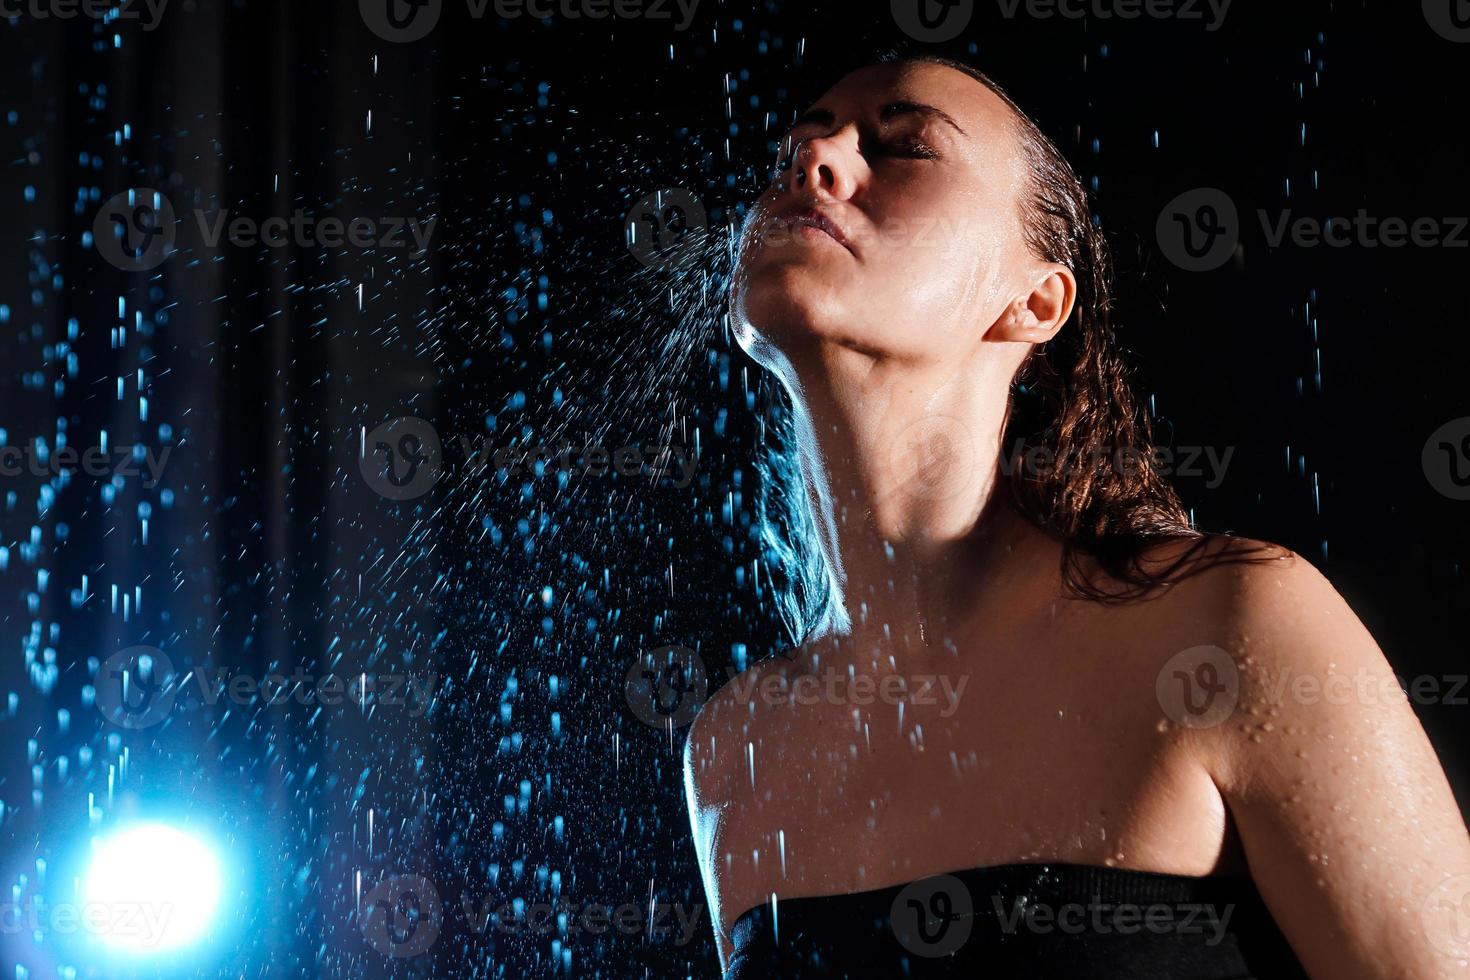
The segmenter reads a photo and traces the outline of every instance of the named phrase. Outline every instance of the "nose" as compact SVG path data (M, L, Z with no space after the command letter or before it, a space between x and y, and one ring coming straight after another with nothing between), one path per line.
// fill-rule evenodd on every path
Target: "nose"
M851 165L845 158L841 148L834 137L821 137L804 140L799 143L793 162L793 189L799 192L818 190L836 199L845 200L851 196L855 187L855 180Z

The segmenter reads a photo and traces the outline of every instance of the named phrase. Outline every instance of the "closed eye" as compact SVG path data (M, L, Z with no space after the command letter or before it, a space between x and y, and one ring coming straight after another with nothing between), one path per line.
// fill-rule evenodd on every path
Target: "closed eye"
M915 138L904 138L883 143L880 148L884 153L895 156L919 159L939 159L940 155L936 149L919 139Z
M878 154L902 158L938 160L942 155L932 146L916 136L899 138L877 143L875 148ZM801 140L793 136L788 136L781 143L774 170L771 175L772 179L792 168L796 152Z

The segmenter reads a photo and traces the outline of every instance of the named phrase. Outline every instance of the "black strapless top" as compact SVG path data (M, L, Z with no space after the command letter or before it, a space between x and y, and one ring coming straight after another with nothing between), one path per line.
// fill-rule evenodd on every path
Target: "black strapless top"
M777 977L958 977L1113 980L1259 980L1307 977L1248 877L1193 877L1063 863L1015 864L958 871L891 888L831 896L778 900L746 911L734 922L732 955L725 980Z

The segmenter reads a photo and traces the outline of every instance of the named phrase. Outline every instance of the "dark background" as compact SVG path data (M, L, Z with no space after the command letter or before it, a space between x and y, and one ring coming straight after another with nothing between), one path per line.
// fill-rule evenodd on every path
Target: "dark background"
M20 15L0 23L0 406L5 445L39 439L173 447L161 485L0 476L0 870L7 895L64 894L86 834L144 815L189 824L222 844L227 865L226 928L201 954L128 970L226 976L710 975L718 971L706 911L688 945L642 927L592 938L476 932L462 907L512 900L701 905L680 777L681 734L645 726L624 700L624 675L640 651L677 643L698 651L713 680L781 645L755 525L756 453L772 415L770 385L730 342L718 312L720 259L681 275L645 271L624 248L623 215L648 191L687 187L721 229L756 195L791 116L870 49L904 41L887 4L702 2L687 32L668 21L473 18L453 0L426 39L391 44L368 30L355 3L172 2L156 28ZM1269 248L1254 212L1442 218L1470 214L1463 102L1470 47L1437 35L1416 3L1235 2L1218 32L1197 21L1012 18L983 1L961 39L932 49L970 59L1010 89L1089 181L1118 262L1117 326L1165 444L1234 450L1225 481L1175 480L1200 526L1281 542L1316 562L1364 620L1402 677L1463 675L1468 504L1435 491L1420 459L1430 432L1470 412L1465 386L1468 248ZM436 673L437 699L422 718L381 707L185 706L141 732L112 727L87 700L98 662L135 643L160 647L181 667L238 672ZM438 218L425 254L392 249L207 246L182 219L177 254L147 274L112 269L85 237L102 202L134 185L163 189L178 211ZM653 476L513 479L471 472L457 437L544 442L560 435L607 445L699 445L699 475L687 490ZM1153 229L1167 201L1200 185L1227 190L1245 217L1240 249L1221 270L1186 273L1162 256ZM444 474L429 494L400 503L372 492L357 462L363 432L402 415L428 420L444 441ZM393 875L423 875L442 899L438 941L421 957L387 956L363 937L359 897ZM118 975L127 971L58 936L0 933L0 973ZM1464 806L1467 789L1463 692L1416 706Z

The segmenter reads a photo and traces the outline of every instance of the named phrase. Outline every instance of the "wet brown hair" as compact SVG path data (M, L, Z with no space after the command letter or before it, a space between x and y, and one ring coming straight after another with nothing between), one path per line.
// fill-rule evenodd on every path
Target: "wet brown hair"
M1166 586L1222 564L1253 563L1288 557L1285 549L1194 528L1181 502L1156 465L1152 427L1133 390L1111 321L1112 280L1108 246L1083 185L1061 151L995 81L968 64L933 54L888 51L849 66L853 70L876 65L935 64L961 71L984 85L1008 107L1029 175L1020 215L1026 245L1037 258L1068 267L1077 281L1077 297L1071 317L1051 341L1034 347L1013 377L1002 437L998 498L1061 545L1062 587L1075 597L1115 605L1152 597ZM791 409L778 392L771 426L762 428L766 450L757 461L763 488L757 499L760 533L780 617L796 646L839 624L838 587L817 540L821 534L797 456ZM1025 446L1024 462L1006 455L1006 446ZM1175 542L1166 560L1152 549Z
M1050 465L1022 466L1005 478L1013 505L1028 521L1063 543L1062 573L1065 586L1078 596L1108 603L1144 598L1159 587L1221 564L1264 561L1285 556L1286 552L1227 535L1202 533L1194 528L1174 489L1157 470L1151 422L1133 391L1111 322L1111 266L1107 241L1092 214L1086 190L1061 151L999 85L969 64L936 55L888 52L874 60L879 64L928 63L956 69L979 81L1009 107L1030 178L1021 216L1028 247L1037 258L1069 267L1078 283L1073 316L1052 341L1035 347L1014 377L1002 448L1018 440ZM1190 545L1160 568L1144 561L1149 548L1173 540ZM1113 582L1100 585L1096 570Z

